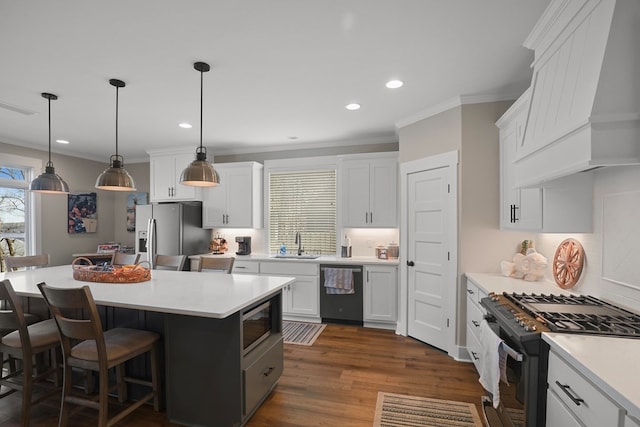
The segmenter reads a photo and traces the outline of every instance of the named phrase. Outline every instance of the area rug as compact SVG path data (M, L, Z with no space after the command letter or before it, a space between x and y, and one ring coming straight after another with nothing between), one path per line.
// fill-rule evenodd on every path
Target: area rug
M378 395L373 427L417 426L458 427L482 427L483 425L480 417L474 404L462 402L426 398L421 397L379 392Z
M311 346L315 341L327 325L316 323L295 322L289 321L283 321L283 335L284 343L289 344L293 344Z

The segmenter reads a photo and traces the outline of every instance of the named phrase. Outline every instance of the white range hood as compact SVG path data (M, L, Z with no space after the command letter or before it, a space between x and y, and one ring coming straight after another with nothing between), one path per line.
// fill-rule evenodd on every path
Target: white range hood
M540 186L546 181L603 166L640 164L640 47L640 0L553 0L523 45L535 51L530 103L523 136L519 141L514 168L516 187Z

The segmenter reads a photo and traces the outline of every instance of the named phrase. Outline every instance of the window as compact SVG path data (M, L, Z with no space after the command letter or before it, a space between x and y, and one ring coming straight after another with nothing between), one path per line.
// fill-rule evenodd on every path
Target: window
M3 257L7 255L15 255L20 256L34 253L33 234L33 222L32 214L33 208L28 191L29 183L35 171L41 167L41 162L38 160L3 154L0 163L0 250ZM2 271L4 266L0 265Z
M283 242L289 252L293 252L298 249L295 240L296 231L301 233L302 246L306 252L316 254L335 254L336 250L336 169L282 171L270 171L268 175L269 195L268 202L269 252L273 253L277 252Z

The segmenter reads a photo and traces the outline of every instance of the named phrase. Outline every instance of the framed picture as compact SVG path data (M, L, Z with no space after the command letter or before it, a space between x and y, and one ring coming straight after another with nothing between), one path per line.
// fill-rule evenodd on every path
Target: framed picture
M146 192L138 192L136 193L129 193L127 200L127 231L131 232L135 231L136 209L136 205L143 205L148 203L147 201L148 197Z
M69 234L90 233L95 233L97 230L97 196L95 192L92 193L76 193L68 195L68 221L67 228Z
M99 244L97 249L97 253L101 254L104 253L111 253L118 252L120 249L120 244Z

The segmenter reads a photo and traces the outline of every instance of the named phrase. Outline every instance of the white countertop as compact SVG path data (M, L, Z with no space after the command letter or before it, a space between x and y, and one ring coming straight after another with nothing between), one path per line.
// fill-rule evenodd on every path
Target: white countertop
M399 262L398 258L392 259L379 259L374 256L364 256L345 258L335 256L323 255L313 259L278 258L274 255L263 254L237 255L233 252L229 252L224 254L215 254L207 253L189 256L188 259L197 259L201 256L212 257L235 257L236 261L262 261L285 262L308 263L326 264L365 265L384 265L397 266Z
M535 281L527 281L504 276L499 274L483 273L465 273L466 277L486 292L488 293L492 292L499 293L506 292L548 294L574 294L569 290L561 289L556 283L547 280Z
M262 276L243 274L227 274L208 272L184 272L160 270L152 270L150 281L127 284L99 283L77 281L73 279L71 265L1 273L0 279L9 279L16 293L21 296L29 296L42 297L36 283L45 282L52 287L69 288L88 285L97 304L102 305L168 313L214 318L224 318L276 292L295 279L291 277Z
M544 333L543 338L550 346L556 352L572 366L620 405L627 410L628 414L640 421L640 371L637 367L640 355L640 340L598 336L589 336L573 334L549 333Z

